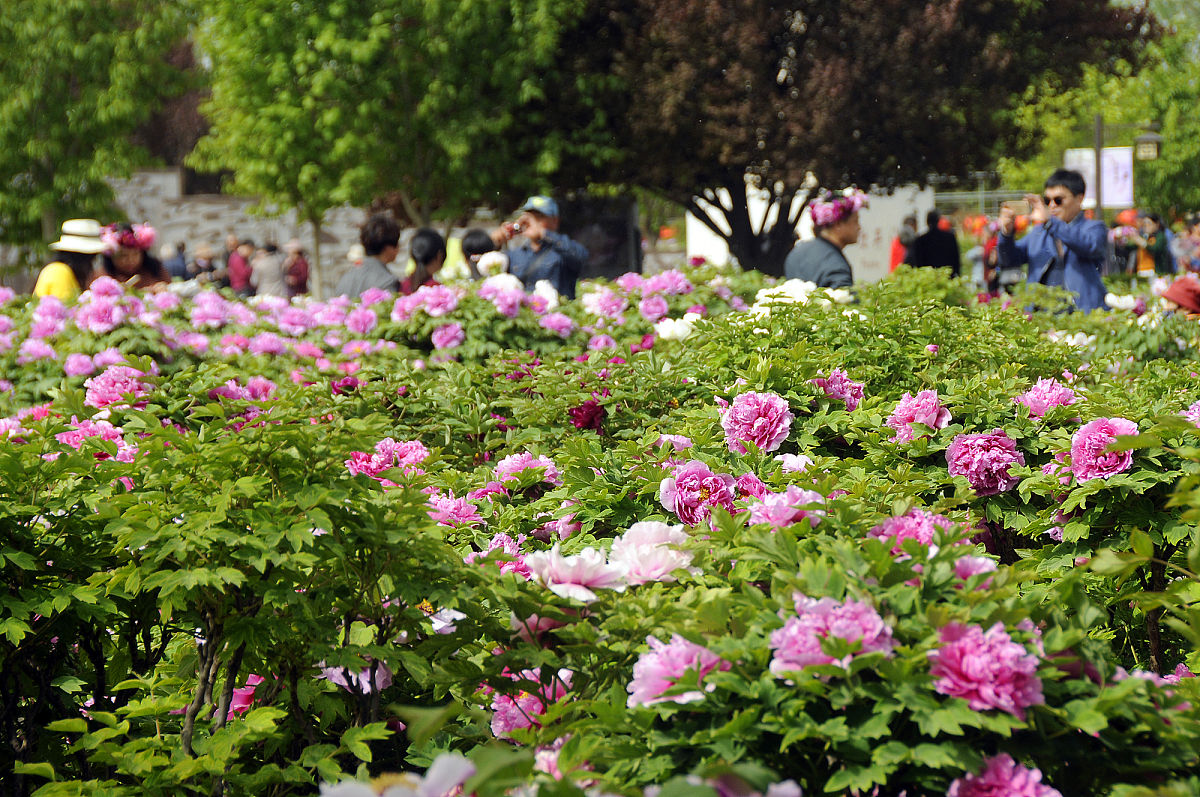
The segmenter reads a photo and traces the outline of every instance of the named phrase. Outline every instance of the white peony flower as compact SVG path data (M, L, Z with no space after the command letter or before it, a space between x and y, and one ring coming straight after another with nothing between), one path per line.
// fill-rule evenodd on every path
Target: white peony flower
M762 304L768 302L792 303L807 304L811 293L817 289L817 285L809 281L797 279L789 279L777 285L759 290L755 298L755 304Z
M523 284L519 278L512 274L508 273L501 273L489 277L482 282L480 289L493 289L502 291L515 290L524 290Z
M476 264L478 272L485 277L489 277L506 272L508 267L508 259L505 253L497 251L493 251L482 254Z
M1110 292L1105 295L1104 301L1106 305L1112 309L1127 310L1131 310L1135 309L1137 302L1137 297L1130 295L1120 295Z
M655 332L659 338L666 340L685 340L693 334L695 323L702 317L696 313L687 313L680 319L664 318L654 325Z
M560 295L554 286L547 280L538 280L534 285L533 295L543 297L546 301L546 308L548 312L559 307L560 303Z

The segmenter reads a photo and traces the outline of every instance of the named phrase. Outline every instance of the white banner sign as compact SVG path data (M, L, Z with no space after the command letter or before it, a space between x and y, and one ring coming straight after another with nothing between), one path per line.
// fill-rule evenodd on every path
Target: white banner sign
M1127 208L1133 206L1133 147L1105 147L1101 152L1102 185L1103 203L1105 208ZM1086 183L1086 192L1083 207L1088 208L1095 208L1095 165L1094 148L1075 148L1064 151L1064 167L1080 172Z

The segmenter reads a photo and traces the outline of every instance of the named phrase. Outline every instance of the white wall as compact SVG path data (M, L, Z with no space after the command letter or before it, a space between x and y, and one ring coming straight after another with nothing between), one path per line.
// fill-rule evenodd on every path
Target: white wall
M889 195L877 192L870 193L870 206L860 212L861 233L859 242L846 248L845 254L853 269L856 282L876 282L888 274L891 242L898 232L904 217L911 214L917 217L919 229L923 229L925 213L934 207L934 191L929 188L922 190L915 186L906 186ZM686 221L687 256L703 256L714 262L724 262L729 259L729 250L723 239L715 234L697 218L688 213ZM752 219L760 218L766 207L766 193L750 197L750 215ZM797 228L801 240L813 237L811 219L806 208ZM717 218L723 229L728 229L718 211ZM722 195L722 201L727 200L727 195Z

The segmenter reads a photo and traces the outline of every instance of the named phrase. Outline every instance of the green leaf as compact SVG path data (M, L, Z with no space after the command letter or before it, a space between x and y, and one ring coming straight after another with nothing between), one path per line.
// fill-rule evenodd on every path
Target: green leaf
M54 768L50 763L44 762L27 763L17 762L13 770L15 774L31 775L47 779L52 781L56 779L56 774Z
M58 720L47 724L46 728L48 730L60 733L85 733L87 730L87 723L85 719L80 717L68 719Z
M1130 535L1130 544L1134 551L1141 557L1148 560L1154 556L1154 544L1147 533L1140 529L1134 529Z

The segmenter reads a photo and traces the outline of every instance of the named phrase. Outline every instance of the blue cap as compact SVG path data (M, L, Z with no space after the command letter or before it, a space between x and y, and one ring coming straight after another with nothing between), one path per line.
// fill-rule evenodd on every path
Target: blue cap
M530 196L516 212L532 211L547 216L556 218L559 216L557 203L552 198L542 195Z

